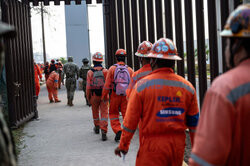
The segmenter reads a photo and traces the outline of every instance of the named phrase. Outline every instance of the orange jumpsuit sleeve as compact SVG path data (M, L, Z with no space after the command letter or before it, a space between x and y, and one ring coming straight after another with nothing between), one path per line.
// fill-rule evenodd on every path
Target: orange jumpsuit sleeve
M197 96L194 88L194 92L195 92L193 96L190 104L187 111L186 118L187 119L186 124L189 129L190 136L192 145L193 145L194 141L194 137L196 130L197 124L198 126L199 114L199 110L197 100Z
M128 99L134 87L135 83L134 77L136 76L136 72L135 71L132 75L131 80L130 78L130 83L126 91L126 93L127 99Z
M87 74L87 78L86 91L86 96L88 101L90 101L91 95L91 84L93 77L92 79L93 75L93 73L90 69Z
M54 88L58 88L58 86L59 74L55 73L53 75L54 84Z
M113 85L114 77L115 66L111 66L107 73L107 74L105 82L102 93L102 100L107 99L108 97L109 91L113 89Z
M40 68L37 64L36 66L37 70L37 73L40 79L42 79L42 76Z
M136 131L138 125L142 112L142 100L140 96L136 90L133 90L131 94L128 102L128 106L126 112L125 118L123 122L122 128L123 128L120 142L119 147L121 150L128 151L130 143L135 131Z
M207 93L203 103L201 114L201 118L200 118L195 137L195 140L191 155L190 164L191 166L207 164L212 165L225 165L231 149L233 135L232 130L235 126L234 118L232 118L236 115L232 104L224 97L218 92L210 89Z

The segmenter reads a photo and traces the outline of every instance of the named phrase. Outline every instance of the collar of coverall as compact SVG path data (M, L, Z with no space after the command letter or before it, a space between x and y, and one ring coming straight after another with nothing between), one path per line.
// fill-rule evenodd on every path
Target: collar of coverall
M126 65L125 62L117 62L118 65Z
M164 67L163 68L159 68L153 71L152 72L151 74L163 71L166 72L170 73L174 73L173 69L172 68Z
M142 67L150 67L151 68L150 64L146 64Z

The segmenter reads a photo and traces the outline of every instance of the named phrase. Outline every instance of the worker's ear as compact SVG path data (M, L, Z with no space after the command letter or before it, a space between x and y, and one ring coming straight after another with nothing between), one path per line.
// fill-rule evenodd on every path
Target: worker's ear
M150 65L153 71L156 67L157 65L157 58L151 58L150 61Z

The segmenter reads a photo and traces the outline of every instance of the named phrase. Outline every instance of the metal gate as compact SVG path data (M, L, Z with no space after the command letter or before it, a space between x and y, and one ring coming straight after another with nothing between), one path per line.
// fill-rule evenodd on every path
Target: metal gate
M206 63L205 26L204 21L204 0L103 0L103 5L105 29L105 53L107 66L111 66L115 60L114 54L118 47L127 49L128 59L128 65L132 67L136 70L139 68L139 62L134 56L139 43L145 40L148 40L153 43L158 39L164 36L173 39L174 34L173 33L175 30L175 41L178 51L179 56L185 60L177 63L177 73L182 76L187 78L194 86L199 89L199 93L200 105L202 105L203 98L209 84L219 73L218 51L222 51L222 55L224 55L225 44L225 40L222 40L222 43L218 42L217 23L217 15L219 15L221 27L222 29L229 14L230 8L234 8L238 5L242 3L241 0L207 0L208 15L209 43L209 53L210 63L208 66ZM193 9L196 13L197 45L197 64L195 64L195 55L193 17ZM183 30L184 26L182 20L185 20L186 43L183 42L184 35ZM207 65L210 69L210 78L207 74ZM223 58L223 71L226 71L225 63ZM218 44L222 45L222 48L218 49ZM195 1L195 8L194 10L192 4ZM183 48L187 48L185 54Z
M32 41L31 33L30 10L28 5L24 4L17 0L1 0L1 4L2 18L3 21L15 26L17 32L17 36L13 39L5 39L6 49L5 51L6 55L5 63L6 65L6 74L7 84L8 102L10 124L12 127L16 127L36 116L37 116L36 104L34 84L33 58Z

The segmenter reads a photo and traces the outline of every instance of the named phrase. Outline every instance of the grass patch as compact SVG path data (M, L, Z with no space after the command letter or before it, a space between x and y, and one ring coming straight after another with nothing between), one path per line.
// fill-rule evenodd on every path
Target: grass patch
M25 148L25 144L23 147L23 142L24 142L23 138L25 134L23 131L24 127L25 126L21 126L17 129L12 130L12 132L15 144L15 149L18 157L19 153L20 155L21 149Z

